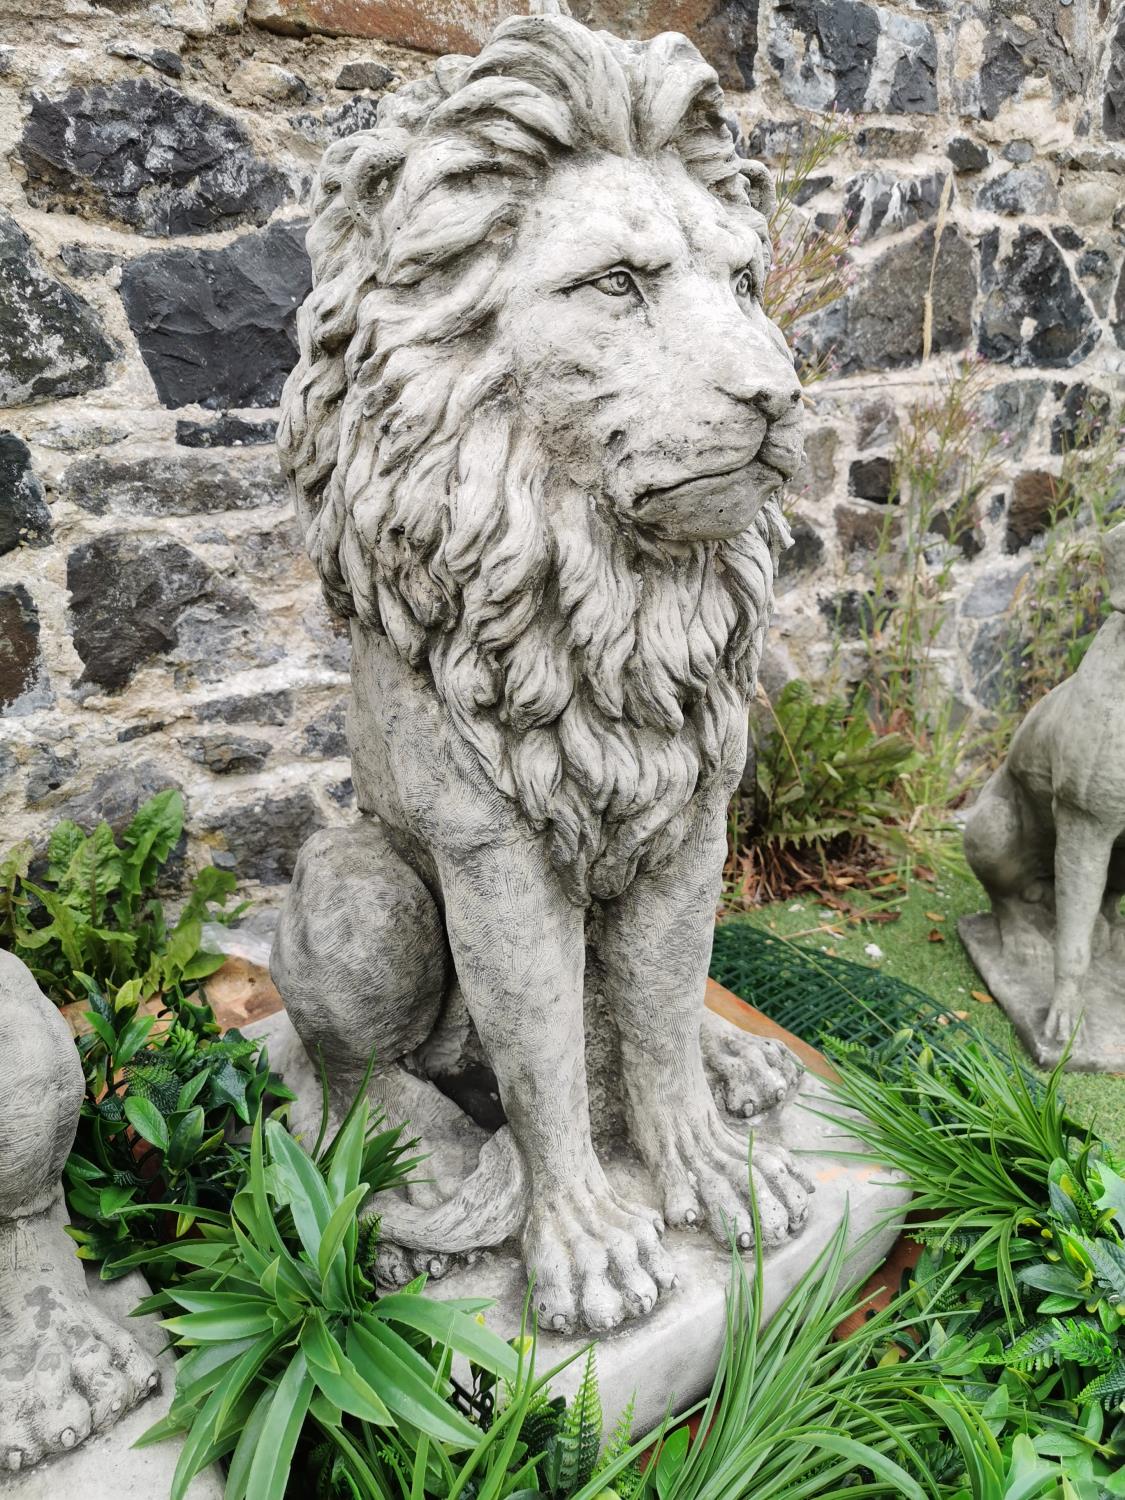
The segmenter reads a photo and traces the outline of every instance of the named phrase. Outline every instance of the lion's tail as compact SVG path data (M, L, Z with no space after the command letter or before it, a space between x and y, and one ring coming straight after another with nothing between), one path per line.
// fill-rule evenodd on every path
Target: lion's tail
M380 1202L381 1236L401 1247L438 1253L457 1254L494 1246L515 1235L523 1226L529 1202L529 1186L523 1161L508 1126L503 1126L493 1134L481 1149L478 1166L453 1197L435 1207L423 1208L396 1197L385 1204Z

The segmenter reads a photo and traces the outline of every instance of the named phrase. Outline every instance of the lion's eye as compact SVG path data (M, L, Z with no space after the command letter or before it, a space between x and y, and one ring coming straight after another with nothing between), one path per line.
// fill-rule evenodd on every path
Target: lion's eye
M736 278L734 284L735 295L740 298L746 298L753 297L756 293L756 281L753 270L746 267Z
M609 272L593 280L590 284L599 291L609 296L618 297L628 296L637 292L636 284L628 272L618 269Z

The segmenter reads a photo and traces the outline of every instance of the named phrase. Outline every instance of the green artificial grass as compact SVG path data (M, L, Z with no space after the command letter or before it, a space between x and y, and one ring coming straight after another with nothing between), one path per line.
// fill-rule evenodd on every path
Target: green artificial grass
M900 914L895 922L851 921L846 915L823 905L814 895L805 895L726 919L731 922L748 922L781 938L864 965L916 987L953 1013L964 1013L964 1023L1004 1050L1013 1031L999 1006L975 1001L971 991L987 991L957 936L957 920L962 915L988 909L986 897L975 878L969 872L943 872L934 883L911 880L900 900L860 893L848 895L849 904L860 910L894 910ZM1068 1073L1063 1090L1073 1113L1118 1148L1125 1145L1125 1079L1118 1076ZM1028 1070L1044 1078L1017 1041L1017 1051ZM884 956L878 959L864 952L868 944L876 944ZM933 932L940 933L941 941L930 940ZM742 997L755 1004L753 994Z

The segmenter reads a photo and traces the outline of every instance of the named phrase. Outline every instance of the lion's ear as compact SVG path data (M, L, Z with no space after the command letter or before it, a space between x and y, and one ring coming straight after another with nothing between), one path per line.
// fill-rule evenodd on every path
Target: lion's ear
M739 168L745 180L751 205L768 220L775 211L777 204L776 193L772 174L764 164L755 160L744 159L739 162Z
M358 149L344 172L342 185L344 198L353 215L364 225L376 218L387 179L401 165L406 153L406 140L397 135L363 143Z

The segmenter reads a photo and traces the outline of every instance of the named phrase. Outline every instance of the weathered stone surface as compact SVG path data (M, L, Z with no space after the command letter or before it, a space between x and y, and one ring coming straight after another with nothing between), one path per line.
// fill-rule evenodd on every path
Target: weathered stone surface
M817 355L833 350L842 372L896 368L919 361L923 351L923 308L934 257L934 228L928 226L920 236L892 245L877 260L865 266L859 278L842 299L800 332L795 341L802 353ZM932 349L935 354L964 348L971 334L971 315L976 286L972 249L957 227L948 226L943 233L934 275Z
M190 758L202 764L215 774L231 774L258 771L263 767L271 752L271 741L230 733L189 737L181 741L181 747Z
M1123 263L1117 284L1110 315L1110 325L1117 345L1121 348L1125 348L1125 263Z
M183 419L176 422L175 440L178 445L191 448L237 447L270 444L276 439L277 423L271 420L252 422L224 412L215 422L206 423Z
M914 156L923 146L925 137L921 131L886 125L867 125L856 131L855 144L861 156L884 159L904 159Z
M1090 446L1101 438L1114 415L1115 400L1107 390L1089 386L1085 381L1079 381L1061 390L1056 388L1055 394L1060 398L1060 408L1051 425L1051 452L1057 454L1077 448Z
M51 540L51 516L44 499L43 488L32 467L30 451L22 440L13 433L0 430L0 557L20 546L42 547Z
M347 700L342 698L315 719L305 725L302 735L302 753L308 756L320 759L340 758L348 754L346 731Z
M39 614L35 603L24 584L18 583L0 588L0 711L14 716L29 713L50 701L50 690L45 668L41 659Z
M1013 458L1021 457L1028 445L1047 386L1042 380L1027 379L1000 383L989 387L981 398L981 415L983 423L997 433L1007 455Z
M1056 244L1039 229L1023 225L1005 255L998 254L998 235L992 231L982 242L981 286L985 294L980 320L979 349L984 358L1020 366L1066 367L1074 364L1094 349L1101 332L1086 300L1076 285Z
M214 863L237 869L241 878L275 884L291 879L301 845L326 821L307 790L300 790L256 799L252 803L203 814L201 826L214 850Z
M855 445L861 451L888 443L896 436L899 427L898 414L893 401L888 398L878 398L858 406L855 413Z
M29 804L38 804L66 785L78 771L78 757L74 752L60 754L52 747L42 745L35 747L29 760L26 793Z
M1115 258L1108 250L1100 248L1090 248L1083 251L1074 262L1075 272L1095 312L1104 318L1109 311L1115 287L1117 271Z
M222 582L204 562L180 543L170 540L151 542L128 532L105 533L76 547L68 557L67 574L74 645L85 667L79 685L89 683L108 690L121 689L140 666L153 658L171 653L194 633L197 655L220 644L231 632L245 629L256 621L255 609L247 597Z
M345 63L335 78L335 88L343 90L364 90L381 91L396 79L396 74L383 64L372 60L362 60Z
M884 110L894 113L933 112L937 109L936 73L937 55L933 30L928 24L858 0L783 0L776 8L767 51L787 97L800 107L820 110L832 108L854 112Z
M985 620L980 626L968 654L974 696L981 705L988 709L997 709L1011 702L1018 678L1017 665L1020 658L1020 643L1012 622L1003 617Z
M60 247L59 258L64 267L71 275L84 279L89 279L103 274L119 263L121 257L110 250L102 250L80 243L74 243Z
M36 205L91 216L105 216L150 235L195 234L246 223L262 224L290 193L285 174L255 156L242 125L204 102L143 78L72 90L56 99L35 93L19 152L28 176L28 195Z
M849 492L856 497L870 501L884 503L890 499L895 486L895 468L891 458L881 455L853 461L849 469Z
M1046 169L1038 165L1015 167L984 184L977 196L977 207L1005 215L1041 215L1053 212L1058 207L1058 195L1053 181Z
M818 531L803 517L795 516L791 523L792 545L780 556L777 577L778 592L784 592L817 567L825 555L825 543Z
M874 629L880 604L873 593L860 591L856 589L846 589L834 595L821 597L818 601L819 613L846 639L859 639Z
M117 834L127 825L141 805L162 791L175 788L183 793L183 789L167 767L154 760L136 760L121 756L113 768L98 775L87 789L66 800L58 814L72 820L87 831L105 820ZM190 801L185 794L185 812L190 815Z
M249 0L246 10L247 21L264 29L287 36L330 35L380 40L433 53L451 52L476 53L497 22L509 12L501 0L468 0L465 5L444 12L436 8L407 6L395 0Z
M285 376L296 359L294 315L309 286L308 260L304 248L304 224L289 222L240 238L221 250L177 249L150 253L131 262L122 276L121 293L130 322L163 404L172 407L196 402L208 408L273 405L278 399Z
M991 29L986 40L983 60L979 78L979 112L984 119L994 120L1003 104L1018 93L1029 70L1023 49L1016 45L1016 38L1023 39L1009 28L1002 26Z
M205 515L283 503L287 498L284 481L274 454L250 455L235 460L227 454L203 451L179 454L162 453L133 457L92 457L73 464L65 473L59 495L95 515Z
M1081 249L1085 242L1083 238L1070 224L1056 224L1051 227L1051 234L1062 249L1072 251Z
M1009 506L1005 545L1008 552L1017 552L1034 537L1048 528L1056 502L1057 480L1052 473L1041 470L1029 470L1018 475L1013 485Z
M955 171L961 173L976 172L984 169L991 162L991 154L986 146L967 137L959 136L951 139L948 143L946 153Z
M285 724L293 715L293 693L287 689L277 689L253 694L214 699L198 704L195 709L195 716L203 722L250 723L278 726Z
M1105 135L1112 140L1125 140L1125 14L1114 27L1107 44L1108 53L1104 95L1102 105L1102 122Z
M513 12L502 0L466 0L455 7L413 6L398 0L249 0L245 16L252 24L282 35L299 37L317 34L378 40L431 53L477 53L498 22ZM691 38L717 70L725 87L746 88L752 84L754 59L757 48L758 7L754 0L679 0L669 8L664 0L633 0L625 12L612 0L574 0L570 13L592 27L610 27L622 35L646 38L665 30L681 31ZM383 87L379 84L337 82L337 88Z
M92 307L46 273L26 234L7 213L0 210L0 406L81 394L107 384L109 366L116 353Z
M311 91L302 78L276 64L252 58L241 64L227 80L227 91L240 103L251 105L263 101L278 103L300 103L310 99Z
M991 618L1005 613L1012 602L1017 588L1027 571L1026 567L993 568L976 579L961 603L960 613L966 618L973 619Z
M1035 148L1029 140L1018 139L1006 143L1001 152L1002 158L1008 162L1023 164L1030 162L1034 158Z
M834 520L840 547L846 556L859 552L876 553L883 543L897 538L900 530L900 516L896 508L857 503L848 505L842 504L835 507Z
M843 209L848 224L860 241L894 233L936 215L946 177L939 173L930 173L920 177L904 178L884 170L859 173L845 183Z

